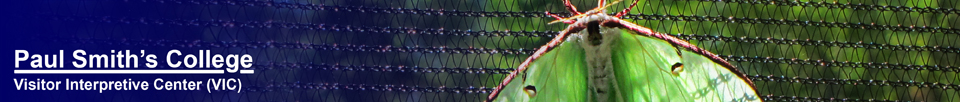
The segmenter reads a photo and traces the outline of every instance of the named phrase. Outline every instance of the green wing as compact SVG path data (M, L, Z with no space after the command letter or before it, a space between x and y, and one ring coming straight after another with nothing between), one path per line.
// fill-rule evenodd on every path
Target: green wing
M616 79L613 89L615 94L608 98L613 101L646 102L653 101L657 102L672 101L679 102L702 101L760 101L754 90L748 83L726 68L699 54L681 49L664 40L639 35L633 31L624 29L619 40L614 43L611 53ZM529 101L536 102L582 102L594 99L589 90L588 76L584 52L577 40L567 40L531 63L530 67L505 87L496 101L507 102ZM673 74L674 66L678 64L685 66L677 73ZM624 99L615 98L619 96Z
M760 101L754 90L744 79L740 79L735 73L703 56L696 53L677 48L665 40L639 35L634 31L623 29L621 39L612 45L612 59L617 82L614 90L619 91L619 96L623 97L622 101L645 102L656 101L654 102L676 101L680 102L701 101L721 102L738 101ZM672 67L679 63L683 66L681 71L675 75ZM611 95L614 100L617 95Z
M526 101L533 102L583 102L587 100L588 96L588 89L586 63L584 60L584 52L578 41L571 41L567 40L532 62L529 68L523 73L519 75L505 87L499 96L495 101L508 102L522 102ZM532 90L525 90L529 86L536 91L534 94Z

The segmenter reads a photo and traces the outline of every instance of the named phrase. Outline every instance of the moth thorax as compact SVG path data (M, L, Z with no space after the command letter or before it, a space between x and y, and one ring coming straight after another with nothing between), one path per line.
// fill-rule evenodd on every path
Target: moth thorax
M599 21L591 21L587 23L587 35L586 35L588 43L593 46L597 46L603 43L603 34L600 33L600 28Z
M586 45L583 47L595 47L606 46L616 38L611 36L619 36L619 30L614 30L617 28L611 27L603 27L601 23L608 20L613 17L603 14L598 14L596 15L592 15L584 17L579 19L578 23L586 27L585 31L580 31L579 34L582 38L581 38Z

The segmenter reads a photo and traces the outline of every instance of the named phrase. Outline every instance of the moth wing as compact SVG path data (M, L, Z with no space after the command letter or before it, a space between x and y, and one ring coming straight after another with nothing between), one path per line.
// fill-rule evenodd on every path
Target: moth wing
M684 68L678 75L683 82L684 80L684 87L688 87L687 92L691 94L698 101L734 101L738 102L749 101L760 101L759 96L758 97L754 88L746 81L750 79L743 79L737 74L717 63L715 63L706 57L691 51L682 51Z
M638 34L639 32L626 29L621 29L622 33L621 39L613 45L612 58L619 87L620 94L623 96L625 101L662 101L684 102L695 101L699 102L708 101L721 101L725 102L734 101L761 101L750 84L731 70L717 63L702 55L675 46L668 41Z
M584 60L584 52L578 41L572 40L567 40L543 55L537 59L532 61L528 69L523 73L517 76L523 78L516 78L504 88L502 92L495 101L506 102L585 102L589 96L588 89L586 63ZM533 90L527 86L532 86Z
M622 101L643 102L689 102L693 100L688 94L680 78L673 75L670 71L672 65L681 62L680 55L675 47L668 42L658 39L639 35L635 32L628 29L614 28L606 28L609 29L620 29L621 33L619 39L612 43L611 54L612 62L616 79L613 88L620 88L618 89L610 89L619 92L614 92L610 96L612 100L619 101L617 97L622 97Z

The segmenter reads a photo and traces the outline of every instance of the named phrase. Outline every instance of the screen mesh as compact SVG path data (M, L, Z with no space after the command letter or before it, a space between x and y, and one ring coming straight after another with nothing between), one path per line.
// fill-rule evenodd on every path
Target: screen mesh
M69 46L91 50L134 49L179 49L188 52L207 48L216 53L245 53L254 55L256 75L229 75L244 79L245 88L240 94L194 93L173 95L177 100L218 101L225 97L237 97L247 101L482 101L504 77L540 46L568 25L547 23L556 19L544 15L545 10L570 17L561 0L268 0L83 0L79 1L35 1L16 11L24 15L17 16L34 22L23 26L48 29L39 31L25 31L39 34L34 39L51 39L41 42L46 45ZM811 1L750 0L640 0L638 6L622 19L686 40L719 55L736 66L755 82L762 99L769 101L873 100L878 101L960 101L960 47L960 9L960 1L941 0L881 1L865 0ZM595 0L572 0L581 12L597 6ZM634 2L629 0L608 9L611 14Z

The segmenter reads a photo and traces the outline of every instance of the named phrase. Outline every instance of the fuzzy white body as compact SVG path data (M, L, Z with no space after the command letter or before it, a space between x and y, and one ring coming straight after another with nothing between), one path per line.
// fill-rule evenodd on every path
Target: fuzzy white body
M613 70L613 65L611 55L611 49L613 42L621 37L621 30L614 28L608 28L600 26L599 29L585 29L572 35L569 40L580 40L580 45L585 49L585 60L587 61L588 71L590 78L587 79L591 82L590 89L592 89L594 96L597 97L596 101L601 102L606 102L611 95L616 95L615 99L619 102L623 97L617 92L612 90L619 90ZM604 19L614 18L604 14L597 14L588 16L578 19L578 23L585 24L591 21L604 21ZM590 30L599 30L598 35L591 35ZM591 39L590 36L600 36L600 39L595 38ZM591 25L595 27L600 25ZM599 42L599 44L595 43L590 42Z

